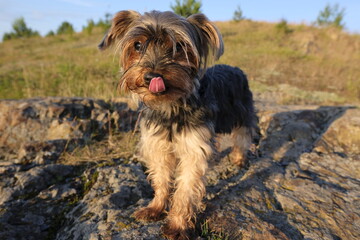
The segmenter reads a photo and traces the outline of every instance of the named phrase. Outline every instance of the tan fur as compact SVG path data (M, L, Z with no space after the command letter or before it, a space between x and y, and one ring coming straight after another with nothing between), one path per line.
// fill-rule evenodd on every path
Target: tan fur
M145 163L148 168L147 172L149 181L150 181L155 192L154 198L148 206L148 207L137 212L135 215L138 219L149 220L157 220L164 211L168 204L169 195L175 167L176 167L176 158L175 158L172 145L168 143L166 133L165 131L161 131L158 127L151 126L147 129L142 121L140 128L142 133L140 143L140 153L146 161Z
M235 128L231 134L231 135L233 146L232 153L231 151L230 157L231 161L235 164L241 167L243 167L246 163L246 154L252 143L253 134L250 132L249 128L243 127L239 127L241 128Z
M176 189L173 196L169 218L170 224L177 225L178 228L193 228L192 220L195 218L195 213L202 210L202 199L205 193L205 188L204 177L207 167L207 161L212 155L213 151L213 147L210 141L212 134L208 128L200 127L198 129L192 130L187 129L174 136L174 151L179 161L176 171L176 177L175 181L176 185Z
M173 141L167 141L166 131L163 131L158 127L151 126L146 128L142 122L141 127L142 134L140 144L140 150L143 157L148 168L149 179L155 191L155 197L147 207L140 210L134 214L138 219L149 220L157 219L163 212L168 204L170 189L173 185L176 189L173 194L170 205L170 211L168 215L168 224L177 229L182 230L194 227L193 222L196 213L202 210L202 199L205 193L205 188L204 177L207 167L207 160L213 155L213 145L210 140L213 134L207 127L200 127L194 131L186 128L181 132L173 136Z
M222 55L224 51L222 36L214 25L202 14L195 14L186 19L171 12L163 12L153 11L142 15L133 11L121 11L115 15L110 29L99 46L102 50L114 44L120 55L120 64L122 68L122 76L119 84L123 90L132 92L147 107L153 111L161 112L161 116L170 119L174 116L180 116L181 112L187 110L187 104L185 100L191 96L197 98L200 81L208 66ZM182 119L163 126L161 120L140 121L141 137L139 147L140 153L147 168L148 178L155 192L154 197L147 207L142 208L134 214L137 219L146 221L162 219L168 209L167 222L163 230L165 235L171 239L189 239L188 231L194 229L196 214L204 209L202 200L206 192L204 178L208 165L208 160L214 155L214 126L199 115L200 123L184 124L189 115ZM239 165L243 165L245 154L251 142L251 134L247 132L246 128L235 129L232 136L234 145L233 152L234 162ZM150 73L160 73L166 87L166 94L155 94L149 90L149 84L146 76ZM178 124L184 125L179 130Z

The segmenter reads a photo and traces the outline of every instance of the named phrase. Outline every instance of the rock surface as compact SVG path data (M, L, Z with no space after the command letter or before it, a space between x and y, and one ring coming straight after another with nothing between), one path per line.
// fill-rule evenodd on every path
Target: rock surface
M110 128L115 127L123 131L130 130L134 124L137 117L137 113L129 109L128 104L124 102L112 102L108 103L102 100L89 99L85 98L47 98L43 99L11 100L0 100L0 159L19 164L32 162L40 164L48 163L52 160L56 160L59 156L66 148L71 149L80 144L84 144L92 139L100 139L107 135Z
M132 215L135 210L147 204L151 199L153 193L144 173L144 167L134 158L110 158L104 162L63 163L58 159L61 153L69 148L70 141L74 147L80 144L94 143L91 139L102 140L109 131L109 123L121 130L129 130L138 116L123 103L106 103L100 100L86 99L63 99L53 98L16 101L0 101L0 239L59 239L163 239L160 228L164 222L146 223L136 222ZM226 156L211 162L207 177L206 211L199 215L197 226L198 239L336 239L360 239L360 159L359 154L360 110L352 107L282 106L257 102L262 135L257 156L251 156L249 166L243 170L231 164Z

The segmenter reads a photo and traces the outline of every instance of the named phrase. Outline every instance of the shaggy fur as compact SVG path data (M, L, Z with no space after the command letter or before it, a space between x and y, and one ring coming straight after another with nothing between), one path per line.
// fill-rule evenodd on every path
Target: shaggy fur
M215 138L217 133L230 133L233 141L232 161L239 166L244 165L246 153L250 146L256 126L256 117L253 104L252 94L249 89L246 77L240 69L224 65L216 65L208 69L208 64L219 58L223 53L223 43L221 35L215 26L202 14L196 14L184 19L171 12L152 11L143 15L133 11L120 11L114 18L110 29L99 46L102 50L114 44L120 55L120 63L123 74L119 85L126 91L130 91L145 104L140 124L141 133L140 152L145 160L149 179L155 192L155 196L148 206L137 211L134 216L140 220L153 221L160 220L167 212L167 223L163 228L164 235L171 239L189 239L194 226L196 213L204 209L202 201L205 194L204 176L207 168L207 161L215 154Z

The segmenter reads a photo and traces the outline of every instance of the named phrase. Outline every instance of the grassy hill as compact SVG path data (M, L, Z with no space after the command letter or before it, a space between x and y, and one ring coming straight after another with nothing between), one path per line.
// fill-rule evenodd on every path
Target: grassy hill
M351 35L336 29L323 29L302 25L277 24L246 20L238 22L220 22L216 23L223 35L225 43L225 53L219 62L237 66L243 69L247 74L254 92L259 94L274 93L279 97L278 102L290 104L297 103L331 104L358 103L360 99L360 35ZM120 76L117 57L111 52L101 52L97 50L97 45L102 38L103 34L101 29L95 29L91 35L84 33L78 33L71 36L55 36L43 38L18 39L0 43L0 98L25 98L41 96L82 96L109 99L120 95L116 90L117 82Z

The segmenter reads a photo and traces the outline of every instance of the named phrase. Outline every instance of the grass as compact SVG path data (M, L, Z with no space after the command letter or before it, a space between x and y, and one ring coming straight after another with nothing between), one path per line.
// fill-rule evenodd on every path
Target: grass
M68 36L60 36L41 38L22 39L1 43L0 54L2 56L0 60L0 98L26 98L38 96L76 96L93 97L109 99L116 94L117 77L118 73L118 65L115 57L106 53L102 54L97 50L96 43L101 34L94 35L89 37L81 34L78 34L72 37Z
M298 103L335 104L360 102L360 35L348 34L336 29L327 28L321 29L304 25L290 25L285 22L278 24L244 20L239 22L220 22L216 23L223 35L225 44L225 53L219 62L241 67L247 74L252 88L255 92L268 91L282 91L285 95L279 102L294 104ZM34 37L36 38L12 40L0 43L0 98L10 98L14 99L49 96L78 96L110 99L118 96L116 88L119 77L118 58L111 52L101 52L96 48L102 37L103 33L101 29L94 29L93 34L79 33L70 36ZM280 86L290 86L285 88Z
M59 159L62 164L76 165L80 165L86 163L98 163L97 167L114 164L114 160L118 160L120 159L125 162L133 156L136 151L136 147L139 139L138 135L131 132L118 132L114 133L111 133L108 138L101 141L92 140L94 144L88 144L83 147L79 146L79 147L70 152L63 152Z
M320 29L313 27L302 25L294 25L288 26L288 31L279 32L278 28L276 24L248 21L242 21L238 23L232 22L221 22L217 24L221 30L224 36L225 46L225 53L220 62L242 67L248 75L250 82L258 82L272 87L281 84L286 84L300 89L304 91L314 91L332 93L344 97L346 101L359 101L360 97L360 69L357 67L360 63L360 36L347 34L336 29Z
M218 232L211 230L209 226L209 222L207 221L205 221L201 226L201 235L202 239L211 240L229 240L229 236L223 232Z

